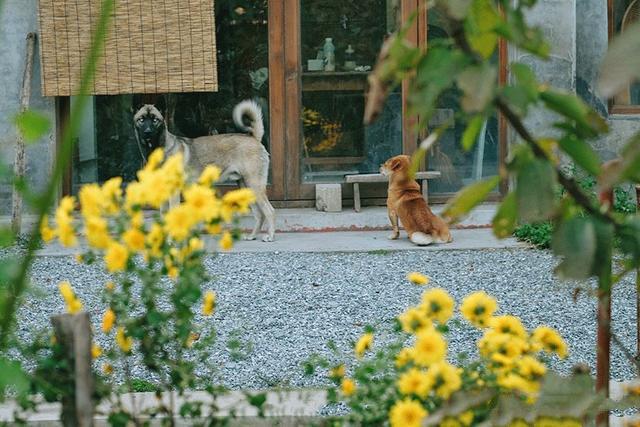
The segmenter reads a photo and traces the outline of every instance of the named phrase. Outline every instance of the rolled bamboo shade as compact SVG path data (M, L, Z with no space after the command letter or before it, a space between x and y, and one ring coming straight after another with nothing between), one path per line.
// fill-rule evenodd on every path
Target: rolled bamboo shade
M98 61L91 94L98 95L109 95L133 93L206 92L217 91L216 46L214 12L214 0L116 0L116 5L102 54ZM101 0L39 0L40 49L42 70L42 87L44 96L69 96L78 94L80 75L91 44L91 36L100 14Z

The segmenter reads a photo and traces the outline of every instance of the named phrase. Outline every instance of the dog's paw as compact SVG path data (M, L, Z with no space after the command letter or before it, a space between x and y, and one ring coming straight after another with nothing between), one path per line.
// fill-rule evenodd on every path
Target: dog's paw
M275 236L265 235L262 239L263 242L273 242L275 240L274 237Z
M249 235L243 235L242 239L246 241L251 241L256 240L256 236L251 234Z
M399 238L399 233L393 233L388 236L389 241L390 240L395 240Z

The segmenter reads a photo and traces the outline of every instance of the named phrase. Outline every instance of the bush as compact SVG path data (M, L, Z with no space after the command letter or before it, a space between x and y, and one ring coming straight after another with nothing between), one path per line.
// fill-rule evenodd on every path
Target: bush
M530 224L525 224L517 227L514 232L514 236L519 240L527 242L532 244L538 248L542 249L546 249L550 248L553 229L552 223L548 221Z

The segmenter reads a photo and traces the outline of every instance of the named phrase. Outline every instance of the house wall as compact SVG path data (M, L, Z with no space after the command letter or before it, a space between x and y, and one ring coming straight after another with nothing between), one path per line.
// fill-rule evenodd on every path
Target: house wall
M607 115L607 104L597 93L598 66L606 52L608 43L607 24L607 5L605 0L539 0L538 4L529 14L530 21L542 28L552 47L551 55L548 61L543 61L526 52L510 49L509 53L510 61L518 61L528 64L535 70L539 80L560 88L576 92L595 108L608 118L611 129L610 134L592 143L605 160L614 157L626 139L640 129L640 116ZM12 164L13 160L16 134L12 120L19 108L19 97L24 65L26 33L37 30L37 0L5 0L4 7L0 12L0 122L0 156L5 163ZM42 187L51 168L53 156L55 152L54 125L48 135L27 147L27 174L31 183L37 188ZM37 50L32 87L31 107L45 114L54 124L55 112L53 99L42 97L40 87L40 70L39 53ZM549 136L553 132L549 126L557 117L552 113L539 109L533 111L527 121L528 126L539 136ZM10 211L10 187L0 185L0 215Z
M604 160L609 160L615 157L629 137L640 131L640 115L623 115L617 114L609 115L607 102L599 96L597 90L597 83L599 67L606 54L608 43L608 31L607 2L603 0L578 0L576 7L577 21L577 93L587 102L602 114L607 116L610 128L610 133L592 143Z
M16 129L12 120L19 110L20 96L26 56L26 35L30 32L37 32L37 0L5 0L3 8L0 13L0 157L4 163L12 165L15 153ZM38 141L26 147L26 174L33 187L38 189L43 187L50 172L55 151L55 127L54 122L55 114L54 99L42 97L40 85L40 73L39 50L36 44L30 104L30 108L45 114L52 124L50 132ZM0 185L0 214L10 213L11 188L7 185Z

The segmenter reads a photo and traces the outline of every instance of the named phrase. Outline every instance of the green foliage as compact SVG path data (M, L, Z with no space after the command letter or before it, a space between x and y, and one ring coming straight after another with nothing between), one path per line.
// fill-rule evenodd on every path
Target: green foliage
M32 142L36 141L47 133L49 132L51 125L49 119L42 114L33 110L26 110L18 115L14 120L14 122L19 131L27 142Z
M517 227L513 233L516 238L530 243L541 249L546 249L550 248L552 232L553 232L553 227L550 221L544 221L539 223L525 224Z
M135 392L155 392L159 390L157 385L149 381L139 378L132 378L130 381L130 385L131 389Z

